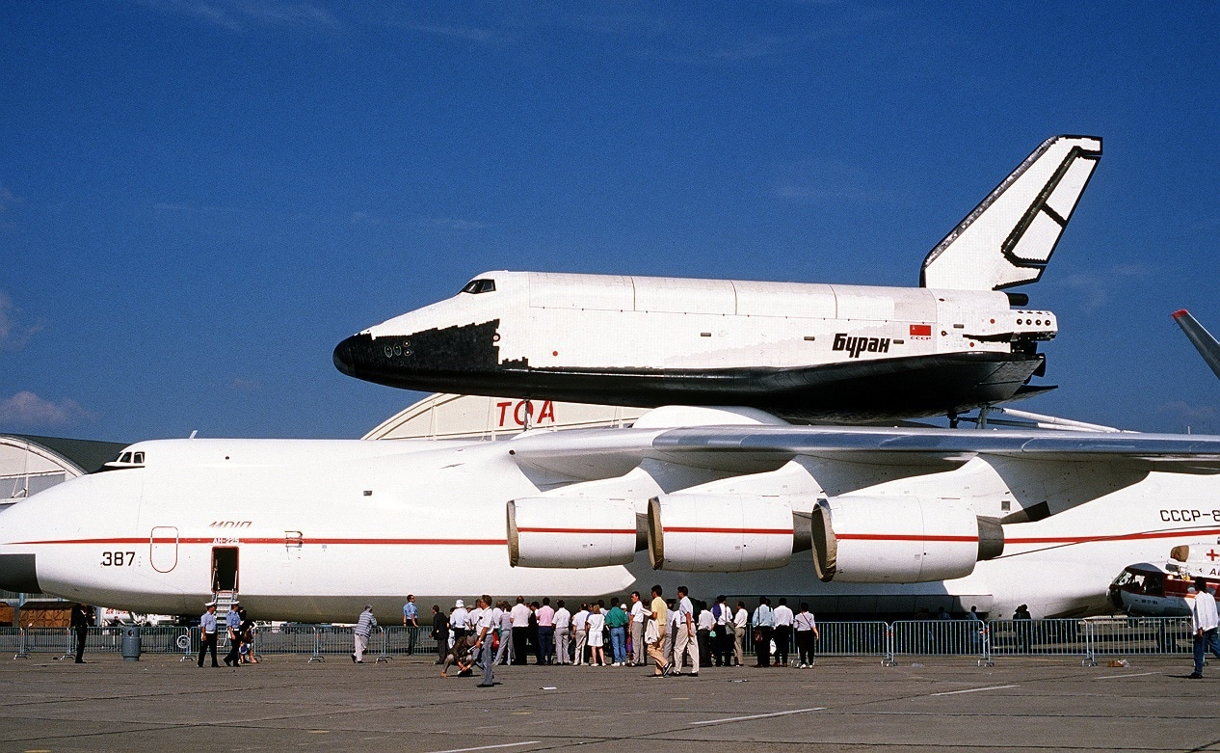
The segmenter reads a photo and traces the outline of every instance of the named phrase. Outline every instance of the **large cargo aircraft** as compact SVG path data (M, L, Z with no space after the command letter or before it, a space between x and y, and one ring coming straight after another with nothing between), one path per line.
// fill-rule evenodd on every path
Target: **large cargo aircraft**
M261 618L351 621L368 602L384 620L395 616L407 591L424 603L483 593L584 598L686 583L696 595L797 595L823 613L909 612L941 605L1006 615L1023 602L1039 617L1106 612L1108 583L1126 564L1153 560L1172 546L1220 535L1220 436L956 429L793 426L754 409L664 408L647 412L631 428L528 432L508 441L420 441L164 440L132 444L107 470L59 484L0 514L0 586L144 612L194 614L214 591L233 591Z
M468 282L457 296L390 319L344 340L334 349L335 366L350 376L405 389L647 407L669 404L752 406L790 420L852 422L951 414L1048 390L1027 383L1046 366L1037 344L1056 337L1056 317L1049 311L1028 308L1028 296L1003 290L1039 280L1099 160L1102 140L1085 136L1057 136L1042 143L925 257L918 288L499 271L483 273Z

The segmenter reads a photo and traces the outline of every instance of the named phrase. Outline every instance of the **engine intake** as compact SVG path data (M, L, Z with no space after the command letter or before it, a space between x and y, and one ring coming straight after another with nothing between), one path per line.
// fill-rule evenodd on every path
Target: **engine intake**
M584 568L627 564L633 561L637 547L637 526L634 505L628 500L540 497L512 500L507 505L508 548L510 564L515 567L560 568Z
M953 500L926 500L915 498L854 498L820 499L811 520L815 572L821 581L915 583L963 577L971 573L978 561L998 557L1003 551L1003 532L998 520L977 517L967 506Z
M791 506L786 500L735 495L679 494L651 498L648 510L648 547L654 569L706 572L739 572L783 567L790 561L793 549L794 521Z

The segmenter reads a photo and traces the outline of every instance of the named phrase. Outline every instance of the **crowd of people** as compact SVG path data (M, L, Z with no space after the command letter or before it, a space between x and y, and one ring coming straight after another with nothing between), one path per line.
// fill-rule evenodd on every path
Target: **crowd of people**
M658 584L646 598L635 590L624 599L597 600L569 606L563 598L552 604L549 597L531 602L518 595L513 604L484 595L468 607L461 598L448 610L432 605L431 628L443 677L454 667L459 676L471 676L478 665L483 667L485 687L492 683L491 668L498 665L549 664L600 667L652 666L652 677L681 676L698 677L702 666L743 666L746 640L753 644L757 667L812 667L814 643L820 636L816 621L805 602L795 612L782 597L773 609L768 598L763 597L751 612L741 600L731 607L723 594L710 603L692 600L685 586L678 586L676 597L667 600ZM420 615L411 595L403 609L403 625L409 628L420 628Z

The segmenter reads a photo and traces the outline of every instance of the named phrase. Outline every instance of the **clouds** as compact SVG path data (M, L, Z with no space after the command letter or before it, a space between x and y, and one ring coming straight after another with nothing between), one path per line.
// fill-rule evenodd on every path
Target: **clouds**
M1152 272L1149 268L1140 264L1123 264L1100 269L1093 269L1086 272L1068 275L1042 284L1047 287L1067 288L1079 303L1080 309L1087 313L1094 313L1106 307L1119 290L1135 281L1149 277Z
M0 290L0 350L15 351L23 349L31 338L43 329L44 325L40 322L26 323L23 319L20 308L16 307L11 298L5 291Z
M0 402L0 425L29 428L62 427L93 418L93 414L86 410L74 400L64 399L57 402L45 399L32 392L23 390Z
M1163 403L1158 406L1158 413L1169 416L1176 422L1180 423L1184 429L1209 432L1213 431L1217 417L1217 408L1213 405L1195 404L1180 400Z
M193 19L235 32L245 32L255 27L286 27L304 29L336 29L340 24L328 10L311 3L297 2L278 2L274 0L166 0L136 0L139 4L167 15L175 15Z

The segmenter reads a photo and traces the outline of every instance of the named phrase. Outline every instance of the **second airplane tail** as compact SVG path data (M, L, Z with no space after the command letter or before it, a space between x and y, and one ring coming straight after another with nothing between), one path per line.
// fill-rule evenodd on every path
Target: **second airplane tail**
M1171 314L1175 320L1215 374L1220 378L1220 344L1187 310L1183 309Z
M996 290L1037 281L1045 268L1102 154L1102 140L1095 137L1061 135L1048 139L1036 149L941 241L926 255L921 272L921 287L943 289Z

